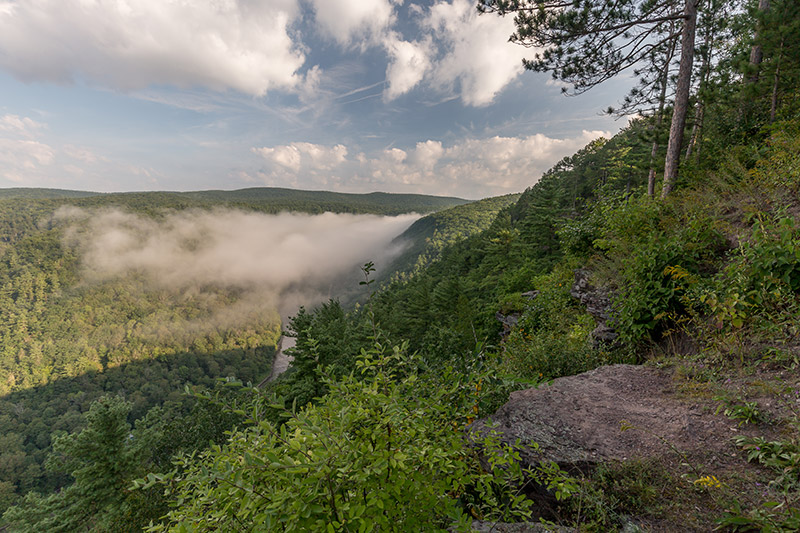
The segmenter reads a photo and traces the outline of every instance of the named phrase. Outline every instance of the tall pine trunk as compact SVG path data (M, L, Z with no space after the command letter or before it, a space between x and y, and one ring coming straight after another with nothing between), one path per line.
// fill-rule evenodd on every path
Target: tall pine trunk
M650 165L648 176L648 195L653 198L655 191L656 168L655 167L660 138L660 130L663 122L663 118L669 75L670 65L675 52L676 41L673 39L666 57L660 80L661 86L658 103L658 108L654 130L654 135L650 158Z
M685 19L681 39L681 54L674 107L666 156L664 174L664 180L661 197L665 198L672 190L676 182L689 100L694 53L694 45L696 29L698 0L686 0L684 13Z
M775 120L778 101L778 97L780 78L780 69L781 65L780 62L783 56L783 51L785 40L786 39L782 37L779 49L775 70L773 77L773 84L771 97L770 116L770 123L773 123Z

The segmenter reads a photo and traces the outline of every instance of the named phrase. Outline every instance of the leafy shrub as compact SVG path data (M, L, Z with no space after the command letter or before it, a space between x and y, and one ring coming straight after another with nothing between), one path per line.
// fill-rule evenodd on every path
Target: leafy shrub
M768 141L769 152L767 156L759 160L752 172L753 179L756 184L769 188L775 193L782 196L788 191L795 199L800 187L800 121L795 120L777 123L773 127L775 132Z
M706 344L720 348L730 345L732 339L744 343L744 336L755 341L758 337L779 340L793 336L797 330L797 319L800 314L800 303L797 298L800 291L800 225L789 216L762 216L754 221L750 234L733 253L727 266L714 279L699 285L687 293L685 301L694 307L698 315L696 323Z
M576 374L596 367L608 362L608 353L592 350L589 334L595 326L594 319L583 311L569 293L573 278L573 270L566 265L561 265L550 274L538 277L534 284L539 293L529 304L519 321L506 340L504 346L504 364L511 373L525 379L547 379Z
M743 270L749 284L742 289L754 291L753 296L760 299L777 289L784 287L795 293L800 292L800 225L793 217L780 216L773 219L767 218L757 219L753 226L751 240L742 243L739 250L740 256L733 267Z
M778 476L770 482L768 489L775 497L755 509L744 509L738 501L722 515L718 523L735 531L772 531L779 532L800 530L800 454L800 447L795 440L784 440L772 441L759 437L754 438L743 436L739 436L734 439L736 443L747 455L747 461L757 462L774 471Z
M633 345L644 340L657 337L672 326L677 318L685 314L687 307L684 297L688 280L715 271L726 247L725 239L716 226L715 219L701 208L658 203L647 197L629 199L619 204L605 208L602 236L595 244L605 251L619 284L615 307L614 323L623 341ZM681 267L677 270L686 275L675 275L675 266Z
M455 393L443 382L432 390L414 373L406 370L416 364L400 346L388 353L378 342L371 350L362 352L356 364L362 376L349 375L336 382L326 381L330 392L316 404L297 411L285 411L287 422L279 427L263 419L263 406L255 402L250 411L251 427L232 434L228 442L196 457L182 457L177 463L179 469L165 476L152 475L138 484L148 488L159 482L167 484L175 499L168 523L150 527L150 531L272 530L279 527L285 531L395 531L443 530L455 524L465 531L474 515L489 519L529 518L531 503L515 489L523 482L516 452L491 437L483 442L491 471L483 472L474 449L467 446L459 430L477 410L469 400L467 410L448 403Z

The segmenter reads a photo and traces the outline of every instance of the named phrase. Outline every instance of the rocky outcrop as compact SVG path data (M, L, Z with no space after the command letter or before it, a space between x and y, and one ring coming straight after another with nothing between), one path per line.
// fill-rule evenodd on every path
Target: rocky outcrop
M585 306L588 313L593 316L598 324L591 334L596 346L603 344L609 345L614 343L618 336L616 330L608 324L612 316L612 304L611 291L604 287L596 287L590 282L591 272L586 269L578 269L575 274L575 279L570 291L571 296L577 299Z
M726 419L703 411L698 406L684 403L672 396L672 379L669 371L633 365L611 365L578 375L556 379L551 384L512 393L509 401L490 418L476 422L472 427L474 442L480 441L477 437L491 431L498 431L501 441L512 444L518 439L523 443L537 443L538 447L526 446L520 451L524 466L536 467L542 459L556 462L564 469L574 474L587 472L600 462L623 460L639 457L653 458L675 454L673 448L683 451L702 450L706 452L725 449L730 455L730 425ZM623 425L633 428L623 431Z
M502 340L506 339L518 322L521 317L522 313L518 312L514 312L507 314L503 314L502 312L498 311L494 317L503 325L503 330L500 334Z
M522 315L522 311L515 311L505 314L501 311L495 313L495 317L503 326L503 330L500 334L502 340L505 340L517 324ZM521 294L522 297L529 301L533 300L538 296L539 292L538 290L531 290Z

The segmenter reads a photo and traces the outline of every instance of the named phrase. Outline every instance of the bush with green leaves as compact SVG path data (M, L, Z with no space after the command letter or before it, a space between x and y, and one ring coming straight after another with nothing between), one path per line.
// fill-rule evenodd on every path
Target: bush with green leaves
M794 217L786 214L780 214L774 217L763 217L755 220L752 229L751 238L740 245L737 259L732 266L743 273L748 284L741 289L751 291L754 298L761 299L775 291L784 288L794 293L800 292L800 225Z
M786 201L793 203L800 188L800 120L796 119L775 123L770 128L773 132L766 144L769 150L767 156L758 161L751 173L752 181L758 186L767 189L772 194Z
M730 253L728 265L712 279L703 280L684 293L684 303L693 308L696 330L703 333L700 337L705 345L723 351L747 341L785 342L797 335L800 312L800 226L793 218L780 214L765 214L755 220L749 232L737 248Z
M717 270L727 244L715 218L704 207L675 202L659 203L648 197L630 197L605 208L601 239L594 243L603 251L618 283L614 314L614 324L623 342L632 345L658 337L673 326L677 317L684 315L688 309L684 298L687 288L685 277L671 275L668 267L678 267L689 276L710 275Z
M720 525L734 531L752 531L787 532L800 530L800 447L796 439L788 439L771 441L762 437L736 436L734 441L747 455L747 461L757 462L773 471L777 476L765 489L770 500L757 507L749 509L736 502L717 520Z
M593 349L590 334L596 326L594 319L583 310L577 300L571 297L570 290L574 276L572 265L562 264L551 273L536 278L534 285L538 291L537 296L529 302L519 321L505 341L503 358L505 369L513 375L529 380L548 379L577 374L609 362L609 353Z
M228 442L198 455L180 457L175 471L164 475L151 475L137 483L140 488L164 484L174 503L165 523L152 526L149 531L283 530L287 531L443 531L453 526L466 531L473 517L507 520L529 518L531 502L523 496L524 480L515 451L489 436L481 445L490 464L489 472L482 468L476 448L468 445L461 430L474 412L475 397L449 390L462 384L439 382L432 388L412 370L416 364L400 346L389 350L378 342L357 359L358 375L354 372L337 381L325 380L330 392L316 403L297 410L281 408L286 421L280 426L265 419L266 405L257 401L249 409L250 427L232 433ZM464 396L460 406L449 403L451 399Z

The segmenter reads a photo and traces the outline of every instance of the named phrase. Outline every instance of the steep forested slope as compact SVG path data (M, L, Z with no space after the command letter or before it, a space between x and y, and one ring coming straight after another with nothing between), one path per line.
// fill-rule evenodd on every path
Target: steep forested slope
M406 247L404 251L388 268L389 277L406 276L420 272L429 264L439 258L443 249L450 245L467 238L488 228L500 210L515 202L519 197L518 193L499 197L493 197L439 211L426 216L417 221L402 234L395 239L396 243ZM388 273L383 271L382 276L386 277Z
M15 531L41 531L60 525L97 531L134 529L154 520L153 531L278 530L469 530L472 518L507 521L541 518L590 531L649 529L656 531L710 530L795 531L800 527L800 425L797 406L800 308L800 109L798 26L800 17L796 2L776 0L768 11L753 4L718 27L714 14L704 17L706 63L695 87L678 180L663 200L646 190L649 171L663 164L664 145L652 141L666 133L668 108L634 121L614 138L595 142L557 164L513 203L502 208L486 230L444 247L435 262L376 290L371 263L364 266L365 304L348 310L335 301L298 313L289 326L297 341L293 370L264 390L239 390L235 384L193 398L199 424L191 426L185 411L155 411L130 425L131 402L109 397L93 404L81 430L58 438L48 464L65 490L45 497L30 494L3 517ZM667 380L681 400L729 423L737 452L693 463L670 442L661 442L674 456L672 461L628 460L582 472L566 472L546 460L523 473L519 451L490 435L468 445L469 424L496 411L512 390L619 361L645 363L670 372ZM609 305L592 313L571 293L578 268L584 281L601 288ZM10 500L26 488L22 474L2 486ZM9 239L42 238L23 226L9 225ZM34 310L36 287L52 287L47 277L21 292ZM31 464L20 451L0 463L10 469ZM24 405L8 404L3 421L26 415ZM599 314L615 335L592 336ZM35 447L31 439L7 438L10 450ZM756 45L764 52L760 64L747 59ZM745 435L735 432L743 424L753 429ZM622 423L620 432L638 430ZM541 505L528 498L545 496Z
M82 208L84 214L111 209L156 220L185 209L216 210L227 208L267 213L295 209L311 213L329 210L344 212L397 213L428 210L463 201L415 195L355 195L267 189L206 193L141 193L98 195L70 191L19 189L0 194L0 402L0 431L3 445L0 451L0 504L4 507L29 490L50 491L66 483L67 476L43 468L54 435L79 431L92 402L104 395L121 395L129 402L128 415L132 421L145 415L152 407L168 402L174 416L182 416L192 404L182 393L186 383L212 388L217 378L235 377L242 382L258 382L268 373L280 334L280 318L272 302L258 300L247 288L210 284L172 287L154 283L143 273L94 278L86 276L80 248L68 243L65 232L88 232L75 226L89 218L65 219L63 208Z

